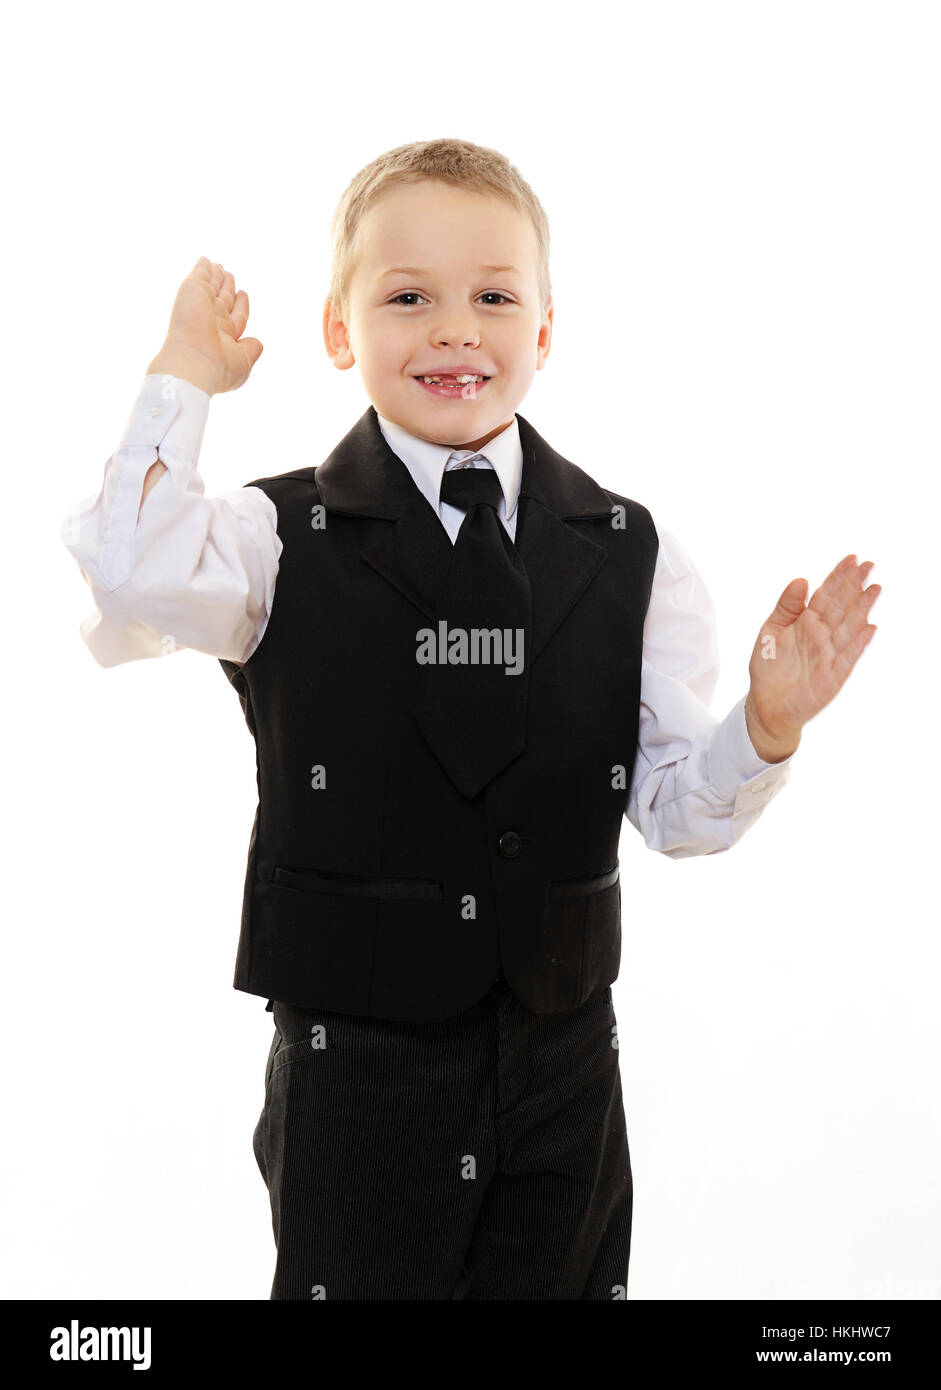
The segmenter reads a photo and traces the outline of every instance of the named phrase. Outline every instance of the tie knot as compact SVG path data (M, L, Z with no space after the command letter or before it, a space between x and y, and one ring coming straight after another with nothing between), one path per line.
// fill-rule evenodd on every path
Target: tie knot
M498 509L503 492L498 475L492 468L479 469L470 467L445 470L442 479L440 499L467 513L476 503L482 503Z

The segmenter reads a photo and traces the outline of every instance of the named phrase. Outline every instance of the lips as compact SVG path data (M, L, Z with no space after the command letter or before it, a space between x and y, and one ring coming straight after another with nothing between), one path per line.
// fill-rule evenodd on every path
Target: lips
M424 392L445 399L476 399L486 387L490 378L481 374L474 374L461 372L456 374L440 373L412 377Z

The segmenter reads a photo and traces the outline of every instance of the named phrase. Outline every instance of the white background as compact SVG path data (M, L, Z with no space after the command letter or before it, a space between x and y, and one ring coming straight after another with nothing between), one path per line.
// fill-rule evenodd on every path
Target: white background
M255 801L254 749L238 702L217 662L193 652L102 670L78 637L91 597L58 532L70 504L95 491L162 335L178 283L201 254L223 263L252 297L249 330L266 348L245 389L213 400L200 466L209 493L322 460L368 405L357 374L332 368L320 339L331 213L350 177L379 152L410 140L455 136L503 150L532 184L552 220L553 352L520 412L603 485L640 500L682 542L708 585L719 615L723 673L711 711L720 719L747 687L747 662L759 627L792 577L817 585L847 552L875 562L877 632L841 694L805 731L787 787L733 852L675 862L650 852L626 822L621 844L625 947L615 998L636 1199L629 1296L639 1300L941 1297L936 770L939 289L939 12L934 4L801 2L465 7L162 3L24 7L5 17L3 266L5 706L3 1007L2 1288L5 1297L268 1298L275 1259L267 1195L251 1149L273 1023L261 999L232 990L245 860Z

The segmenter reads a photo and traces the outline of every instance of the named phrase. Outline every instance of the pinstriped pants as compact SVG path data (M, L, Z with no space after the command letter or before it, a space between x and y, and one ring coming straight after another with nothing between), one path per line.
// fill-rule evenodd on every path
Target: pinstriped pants
M538 1016L522 1007L501 976L482 1000L454 1018L430 1023L365 1018L273 1002L275 1033L268 1056L264 1106L253 1136L254 1154L269 1191L277 1258L270 1298L293 1300L473 1299L478 1300L625 1299L627 1286L633 1194L611 991L602 989L574 1011Z

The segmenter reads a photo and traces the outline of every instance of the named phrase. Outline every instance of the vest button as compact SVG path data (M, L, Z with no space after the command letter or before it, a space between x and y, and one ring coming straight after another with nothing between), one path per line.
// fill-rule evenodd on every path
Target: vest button
M522 842L518 833L512 830L503 833L499 838L498 845L501 854L507 858L514 858L519 855L522 847Z

